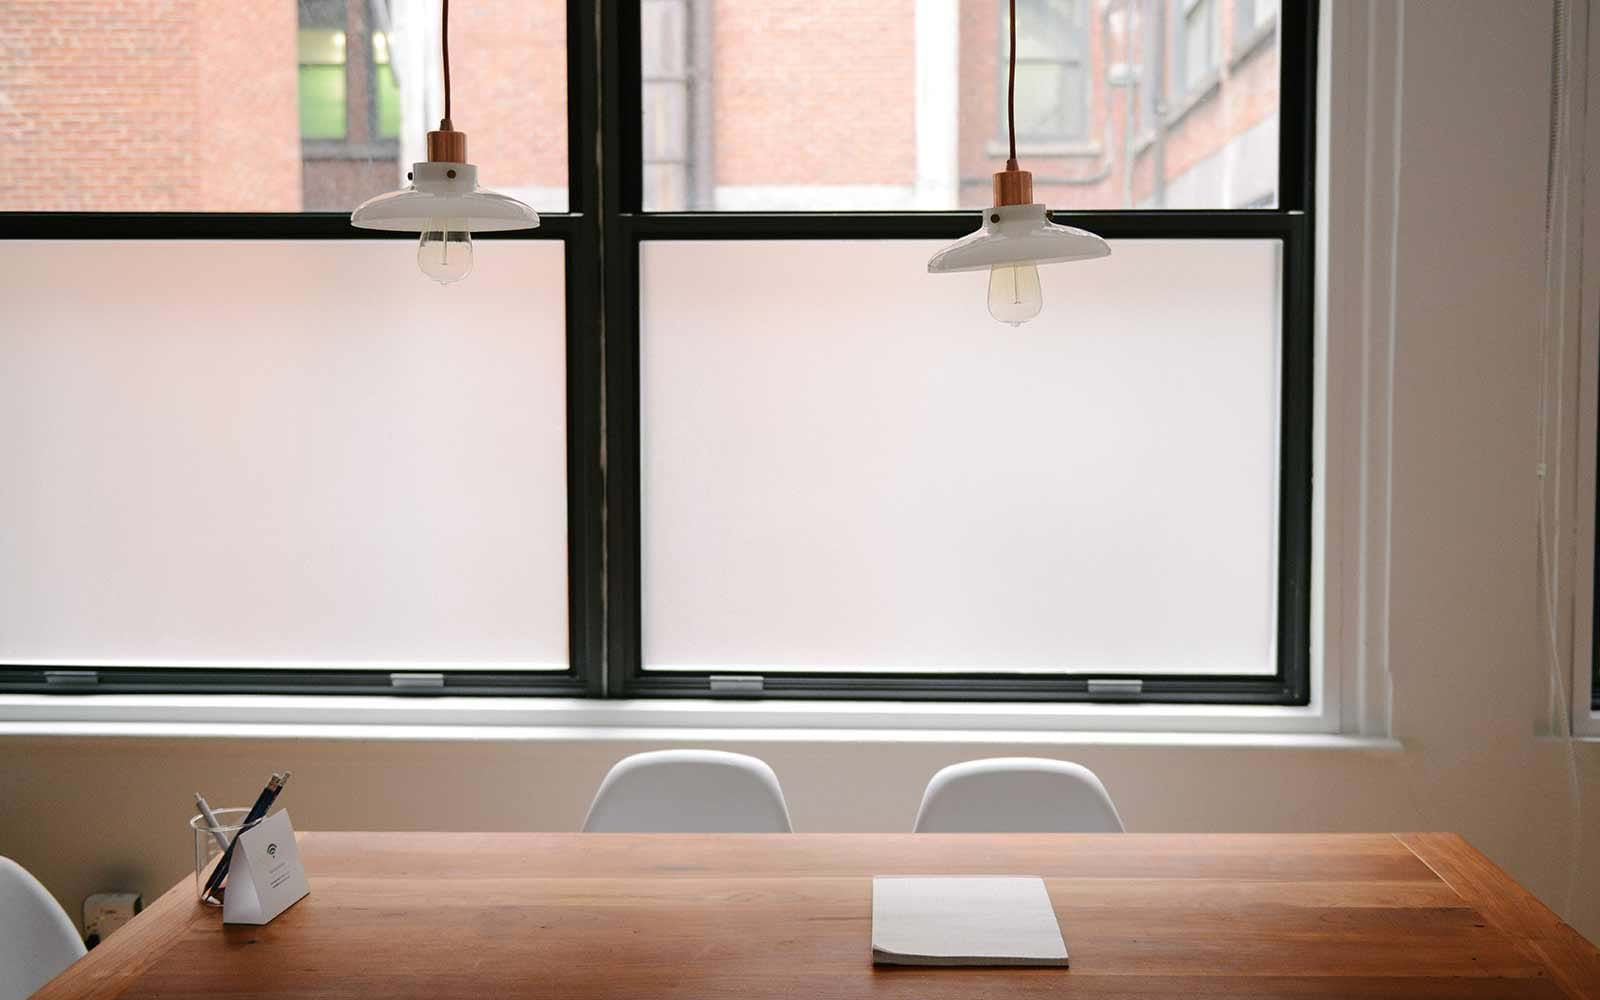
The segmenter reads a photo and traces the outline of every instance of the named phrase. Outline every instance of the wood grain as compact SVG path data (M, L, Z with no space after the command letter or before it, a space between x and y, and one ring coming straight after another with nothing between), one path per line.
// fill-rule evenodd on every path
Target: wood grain
M760 1000L769 997L844 998L1049 997L1242 997L1551 998L1591 996L1600 978L1586 960L1594 951L1459 838L1401 840L1389 835L829 835L751 836L310 833L300 836L313 893L267 927L223 927L216 911L198 906L187 880L41 993L40 997L445 997L514 996ZM918 873L1033 873L1045 878L1073 958L1071 969L874 969L870 960L870 875Z
M1491 924L1521 942L1547 966L1568 995L1589 1000L1600 1000L1600 950L1559 919L1557 915L1456 834L1405 834L1396 836L1468 904L1478 910Z

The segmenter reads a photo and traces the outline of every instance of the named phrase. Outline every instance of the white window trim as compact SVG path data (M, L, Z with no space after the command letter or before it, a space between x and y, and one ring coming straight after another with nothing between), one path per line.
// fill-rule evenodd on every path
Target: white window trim
M735 704L706 700L637 700L470 698L419 699L355 696L204 696L94 695L67 697L19 694L0 700L0 736L372 739L542 741L753 742L922 742L1056 746L1103 746L1395 750L1401 745L1388 738L1303 730L1299 709L1177 706L835 702L767 702Z
M1319 477L1313 512L1313 610L1313 666L1321 662L1323 697L1337 720L1334 732L1383 738L1390 734L1389 605L1392 437L1399 180L1404 71L1404 5L1379 0L1322 5L1319 60L1317 280L1316 284L1318 420L1314 466Z
M911 207L929 210L947 209L957 203L959 195L959 55L960 21L957 0L916 0L914 21L915 39L915 107L916 177L910 196ZM812 201L809 205L857 202L840 197L838 201ZM768 198L784 198L778 192L770 192ZM725 196L731 201L741 197L730 193ZM747 191L742 197L751 198L753 191ZM776 202L769 200L758 204L771 205Z
M1311 704L1305 707L1041 703L805 702L268 696L0 695L0 735L27 734L310 738L871 740L875 739L1060 744L1395 749L1389 733L1388 597L1396 184L1398 178L1404 8L1384 0L1323 4L1319 65L1316 321L1317 392L1311 646Z

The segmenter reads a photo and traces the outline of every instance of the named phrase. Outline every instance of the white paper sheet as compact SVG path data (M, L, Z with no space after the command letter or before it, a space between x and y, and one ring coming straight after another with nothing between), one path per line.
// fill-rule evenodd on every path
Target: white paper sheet
M875 877L873 883L873 959L875 964L937 966L1067 966L1069 957L1043 880L1036 877L972 877Z

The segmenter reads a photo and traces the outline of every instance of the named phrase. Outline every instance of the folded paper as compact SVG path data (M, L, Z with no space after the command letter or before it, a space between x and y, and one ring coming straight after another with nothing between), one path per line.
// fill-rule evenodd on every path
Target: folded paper
M282 810L239 835L227 877L223 911L223 923L266 924L310 892L299 857L294 833L287 810Z

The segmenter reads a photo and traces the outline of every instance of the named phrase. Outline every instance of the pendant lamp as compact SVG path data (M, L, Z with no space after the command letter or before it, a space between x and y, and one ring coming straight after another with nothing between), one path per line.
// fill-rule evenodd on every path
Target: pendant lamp
M1044 205L1033 202L1032 172L1020 170L1016 150L1015 113L1016 41L1016 1L1010 0L1009 40L1010 50L1007 96L1009 156L1004 170L993 174L993 207L987 210L983 227L933 255L928 264L930 274L989 269L988 310L995 320L1017 326L1037 316L1043 308L1043 299L1037 265L1107 257L1111 250L1104 240L1091 232L1050 222Z
M466 133L454 130L451 114L449 47L449 0L442 0L442 27L444 115L438 130L427 133L427 162L415 163L408 175L408 187L372 198L358 207L351 216L352 225L359 228L420 233L417 258L421 272L444 285L466 278L474 266L471 233L536 228L539 224L538 214L529 206L512 197L477 187L475 166L467 162Z

